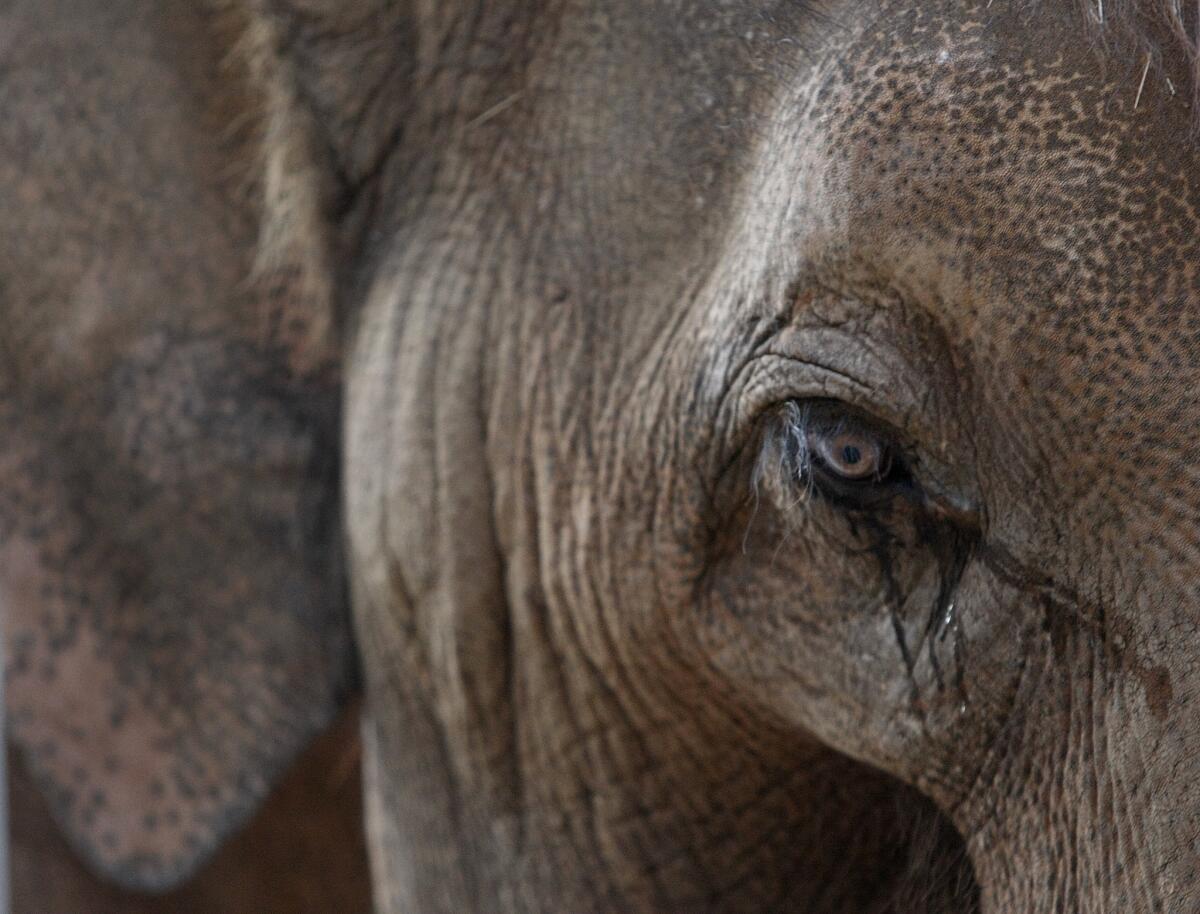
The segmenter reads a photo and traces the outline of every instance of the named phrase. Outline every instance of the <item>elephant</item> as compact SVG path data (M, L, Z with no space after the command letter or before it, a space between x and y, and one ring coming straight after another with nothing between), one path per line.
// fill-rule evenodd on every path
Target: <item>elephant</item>
M226 842L198 873L172 892L149 894L125 890L94 875L77 859L55 825L39 792L19 763L11 768L11 911L15 914L207 914L215 912L253 912L257 914L371 914L371 901L359 797L362 789L356 768L356 717L353 706L295 762L248 824Z
M379 914L590 912L1187 912L1199 907L1200 717L1186 709L1200 685L1200 446L1200 369L1197 12L1171 0L111 0L9 0L0 7L3 77L0 251L0 605L5 613L10 731L66 835L96 870L128 887L160 891L181 883L249 816L295 755L361 692L365 829Z

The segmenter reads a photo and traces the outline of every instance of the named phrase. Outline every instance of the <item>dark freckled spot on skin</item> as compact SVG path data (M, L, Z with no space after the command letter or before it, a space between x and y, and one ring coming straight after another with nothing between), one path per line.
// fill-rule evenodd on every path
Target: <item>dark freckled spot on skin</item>
M1149 708L1159 722L1163 722L1167 717L1174 699L1174 691L1169 672L1165 666L1155 665L1139 672L1139 677L1141 681Z
M61 809L72 809L76 804L77 796L74 790L67 787L63 787L56 793L55 801Z

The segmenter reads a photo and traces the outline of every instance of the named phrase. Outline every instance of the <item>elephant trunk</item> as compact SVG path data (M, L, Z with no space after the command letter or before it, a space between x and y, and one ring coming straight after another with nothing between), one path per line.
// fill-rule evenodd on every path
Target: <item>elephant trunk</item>
M1170 663L1148 665L1122 636L1066 627L1051 619L1049 636L1056 644L1036 669L1027 670L1021 686L1025 697L995 739L971 793L953 817L968 839L968 849L980 881L983 912L1148 912L1200 910L1200 844L1200 798L1191 786L1200 781L1200 730L1178 713L1187 698L1174 693ZM1154 651L1157 661L1171 653Z

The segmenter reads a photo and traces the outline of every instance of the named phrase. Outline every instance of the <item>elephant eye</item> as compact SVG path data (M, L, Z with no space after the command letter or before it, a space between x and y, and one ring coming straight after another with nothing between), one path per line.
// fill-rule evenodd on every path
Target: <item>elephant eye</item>
M783 407L779 425L778 449L769 447L763 452L780 454L792 480L846 507L867 509L880 506L911 483L911 476L893 436L859 413L835 401L789 402Z
M880 480L887 476L892 459L892 454L887 441L865 429L848 428L838 431L819 431L812 436L809 443L814 456L827 471L847 481L855 482Z

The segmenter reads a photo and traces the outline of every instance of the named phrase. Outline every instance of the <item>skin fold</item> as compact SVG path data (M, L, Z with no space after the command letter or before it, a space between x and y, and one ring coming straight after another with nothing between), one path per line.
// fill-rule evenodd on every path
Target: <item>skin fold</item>
M771 2L267 0L210 7L120 2L88 31L133 42L118 57L86 40L58 75L125 92L93 100L79 138L0 172L0 192L20 202L0 244L0 304L13 328L0 389L0 596L7 614L13 732L67 834L98 869L141 888L175 885L250 812L282 767L363 680L364 798L376 909L383 914L495 912L1188 912L1200 905L1197 680L1198 477L1197 153L1187 51L1170 22L1130 3L1106 13L1061 2ZM854 485L831 474L832 441L848 434L895 467ZM13 148L64 116L34 79L14 107ZM100 154L83 151L131 98L139 113ZM34 7L11 2L0 15L37 25ZM58 0L76 18L102 14Z

